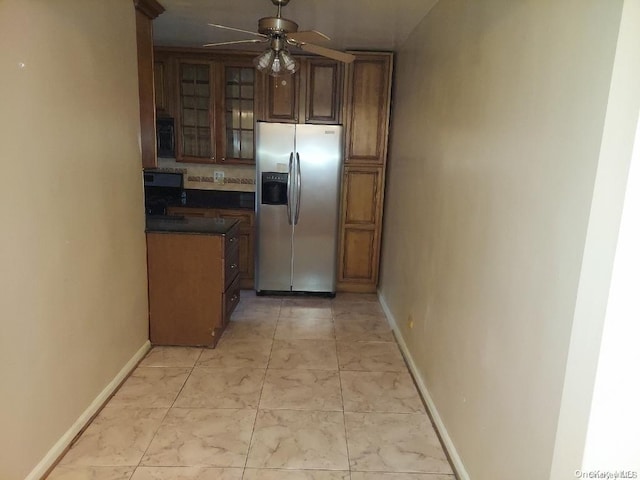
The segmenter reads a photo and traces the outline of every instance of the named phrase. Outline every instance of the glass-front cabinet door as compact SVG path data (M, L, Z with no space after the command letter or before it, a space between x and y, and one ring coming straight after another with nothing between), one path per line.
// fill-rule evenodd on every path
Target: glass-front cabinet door
M224 112L221 112L220 127L218 134L218 150L225 153L221 160L226 163L254 163L254 117L255 95L256 88L255 83L255 71L252 64L247 65L239 62L224 65Z
M179 61L179 98L178 147L177 160L184 162L216 162L214 129L214 96L215 92L214 71L214 66L211 62Z
M176 135L178 147L177 160L183 162L208 163L236 163L249 164L254 163L254 116L256 100L256 77L251 56L242 57L234 56L229 58L189 59L181 58L178 63L178 106Z

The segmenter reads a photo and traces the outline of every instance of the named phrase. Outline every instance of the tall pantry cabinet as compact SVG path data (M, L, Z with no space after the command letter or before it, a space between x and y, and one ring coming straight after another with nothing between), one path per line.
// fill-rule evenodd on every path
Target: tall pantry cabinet
M391 83L393 63L393 53L375 53L355 52L357 59L346 67L344 120L345 126L345 166L343 171L338 274L338 290L348 292L376 292L378 280L381 234L391 95Z

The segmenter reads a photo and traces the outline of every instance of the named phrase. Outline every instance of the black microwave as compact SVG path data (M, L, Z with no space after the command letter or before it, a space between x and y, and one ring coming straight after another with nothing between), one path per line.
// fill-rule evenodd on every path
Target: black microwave
M157 156L162 157L175 158L175 123L173 118L169 117L158 117L156 123Z

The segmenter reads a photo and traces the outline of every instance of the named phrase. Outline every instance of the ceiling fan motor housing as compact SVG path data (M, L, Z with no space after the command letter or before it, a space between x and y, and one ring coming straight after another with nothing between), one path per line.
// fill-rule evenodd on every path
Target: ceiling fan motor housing
M279 17L266 17L260 19L258 23L258 32L265 35L280 35L288 33L295 33L298 29L298 24L290 20Z

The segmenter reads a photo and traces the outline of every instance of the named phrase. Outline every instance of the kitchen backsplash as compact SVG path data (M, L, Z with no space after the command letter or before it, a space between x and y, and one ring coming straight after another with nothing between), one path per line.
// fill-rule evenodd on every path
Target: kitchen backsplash
M184 178L184 188L191 189L214 190L240 191L251 192L255 191L255 166L233 165L203 165L179 163L170 158L158 158L158 164L157 171L176 173L182 173Z

